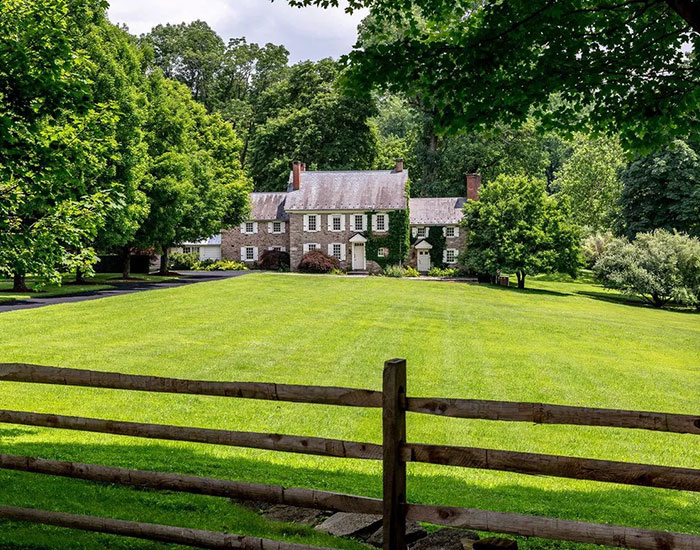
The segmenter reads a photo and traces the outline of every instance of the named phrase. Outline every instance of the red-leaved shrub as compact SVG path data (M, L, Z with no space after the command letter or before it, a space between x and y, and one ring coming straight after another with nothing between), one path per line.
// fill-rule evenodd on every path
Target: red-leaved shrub
M290 256L288 252L276 250L266 250L261 255L258 262L258 268L265 270L288 270L290 266Z
M335 269L340 269L340 264L337 258L328 255L317 249L308 252L304 255L298 267L300 271L310 273L328 273Z

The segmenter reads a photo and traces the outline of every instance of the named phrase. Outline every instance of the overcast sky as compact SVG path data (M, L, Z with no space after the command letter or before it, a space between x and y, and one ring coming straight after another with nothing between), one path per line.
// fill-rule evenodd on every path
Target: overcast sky
M316 60L330 56L336 58L350 51L356 37L356 28L365 13L346 14L342 9L291 8L285 0L277 0L273 3L268 0L110 0L109 16L113 23L126 23L132 33L138 35L148 31L157 24L189 22L199 19L206 21L226 42L232 37L246 37L249 42L282 44L289 50L291 62L309 59Z

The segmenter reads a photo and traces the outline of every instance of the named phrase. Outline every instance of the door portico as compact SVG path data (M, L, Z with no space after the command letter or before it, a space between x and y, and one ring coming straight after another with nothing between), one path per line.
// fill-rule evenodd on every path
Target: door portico
M353 236L350 240L352 249L351 260L352 271L366 271L366 245L367 239L359 233Z
M429 242L425 240L420 240L415 246L417 258L417 270L422 273L427 273L431 268L431 264L430 251L433 247Z

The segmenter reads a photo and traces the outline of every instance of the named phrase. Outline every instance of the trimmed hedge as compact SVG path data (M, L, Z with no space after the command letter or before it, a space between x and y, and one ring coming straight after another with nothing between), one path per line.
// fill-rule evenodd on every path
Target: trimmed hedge
M299 271L310 273L329 273L335 270L340 270L340 264L337 258L328 255L320 250L311 250L304 255L301 260L298 267Z

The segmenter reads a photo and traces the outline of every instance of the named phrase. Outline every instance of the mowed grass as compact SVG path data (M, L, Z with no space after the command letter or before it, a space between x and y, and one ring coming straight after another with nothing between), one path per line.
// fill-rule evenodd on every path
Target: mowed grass
M396 356L408 359L408 395L518 400L700 414L700 316L621 304L578 293L597 289L589 282L531 281L529 291L466 284L373 278L365 279L253 273L240 278L0 315L0 360L199 379L274 382L380 388L383 361ZM0 452L381 496L381 471L378 463L16 426L0 425ZM410 464L409 501L462 506L700 534L700 496L692 493L437 466ZM382 440L380 411L205 397L3 383L0 387L0 408L158 423L295 434L375 442ZM129 489L29 474L0 472L0 503L234 532L347 548L359 546L321 536L305 528L270 523L224 499ZM700 468L700 437L605 428L548 426L453 419L408 414L409 441L474 446ZM0 521L0 549L77 548L161 548L157 544ZM528 540L520 548L585 548L569 544Z

